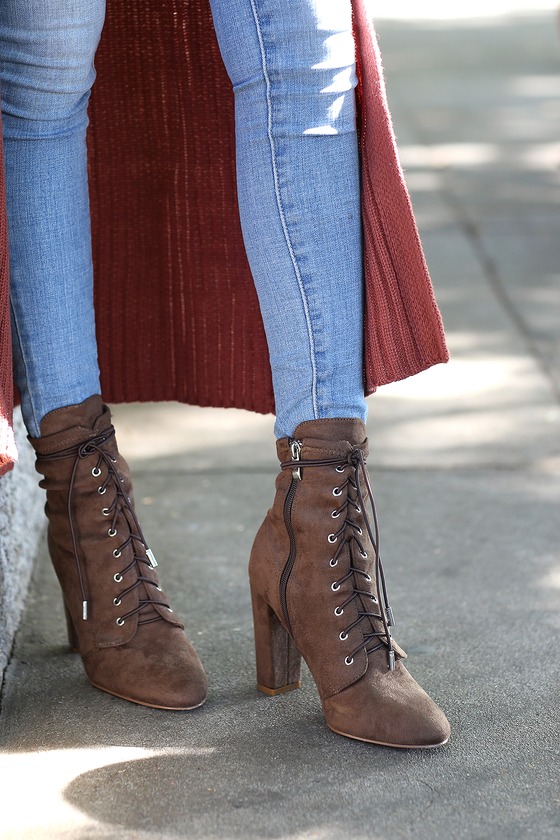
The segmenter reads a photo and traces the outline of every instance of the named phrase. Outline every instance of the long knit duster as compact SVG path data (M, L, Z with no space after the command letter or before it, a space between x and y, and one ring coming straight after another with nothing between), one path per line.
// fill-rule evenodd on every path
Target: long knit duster
M258 302L243 247L237 208L232 90L220 57L207 0L109 0L106 24L96 60L98 75L90 105L89 155L97 330L103 394L107 401L177 400L207 406L241 407L260 412L275 410L266 342ZM364 330L364 390L367 395L379 385L401 379L448 359L443 329L398 158L386 99L379 52L367 0L352 0L359 81L357 93L361 160L366 304ZM0 171L0 474L10 468L16 455L11 429L12 389L8 300L8 260L2 175Z

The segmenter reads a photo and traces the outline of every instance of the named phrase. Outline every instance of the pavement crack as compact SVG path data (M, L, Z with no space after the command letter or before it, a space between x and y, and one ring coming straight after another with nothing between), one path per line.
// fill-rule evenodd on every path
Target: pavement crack
M486 279L496 298L508 316L522 338L528 351L535 360L550 387L556 402L560 405L560 383L549 366L546 358L532 335L531 329L509 294L496 261L488 252L481 235L480 229L475 220L471 218L465 206L454 192L446 173L442 171L442 179L447 188L442 191L443 198L454 214L458 225L463 229L483 270Z

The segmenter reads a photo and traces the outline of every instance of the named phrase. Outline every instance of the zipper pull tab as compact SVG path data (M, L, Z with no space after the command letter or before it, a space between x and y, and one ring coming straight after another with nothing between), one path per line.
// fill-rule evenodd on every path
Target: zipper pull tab
M294 461L299 461L302 447L301 441L297 440L292 440L290 444L290 449L293 462ZM300 467L296 467L292 469L292 475L293 479L301 480L301 471Z

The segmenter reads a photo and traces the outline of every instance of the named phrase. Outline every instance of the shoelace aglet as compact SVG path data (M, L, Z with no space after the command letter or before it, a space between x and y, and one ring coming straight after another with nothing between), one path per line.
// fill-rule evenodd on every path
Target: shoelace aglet
M150 562L151 568L156 568L158 565L158 563L155 557L155 556L150 548L146 547L146 554Z
M387 623L390 627L395 626L395 623L394 614L391 607L389 605L386 609Z
M395 655L393 650L389 650L388 652L389 668L390 672L395 670Z
M82 618L84 621L87 620L88 616L88 604L87 600L83 600L82 603Z

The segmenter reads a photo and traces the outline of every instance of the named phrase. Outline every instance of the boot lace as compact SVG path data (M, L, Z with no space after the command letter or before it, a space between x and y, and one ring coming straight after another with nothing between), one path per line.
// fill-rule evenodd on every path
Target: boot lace
M331 584L332 591L337 592L347 580L352 580L352 590L345 600L334 609L335 615L342 616L346 607L357 600L358 605L357 618L340 632L339 639L344 642L352 630L361 625L364 637L345 659L345 664L351 665L356 654L363 649L369 655L380 649L386 648L389 670L395 670L395 652L390 628L395 624L393 611L389 603L384 572L380 554L379 526L373 493L367 472L365 455L360 448L356 447L349 452L346 462L337 459L308 460L300 459L282 463L280 468L294 470L309 467L334 467L337 473L347 476L332 491L334 498L344 497L344 501L330 513L334 520L341 518L340 527L328 536L328 542L338 547L329 562L330 567L335 568L346 549L350 560L347 572ZM367 585L372 583L372 575L355 565L356 551L363 560L368 557L364 543L362 526L356 521L357 515L361 516L374 551L373 565L377 597ZM378 609L365 609L364 600L369 600ZM371 520L366 508L366 496L369 501ZM367 492L367 497L362 490L362 480Z
M128 565L113 575L114 582L120 583L129 571L136 570L136 580L113 599L113 606L120 606L124 597L142 586L145 597L140 596L138 605L116 618L116 624L121 627L129 617L139 613L139 625L164 619L153 607L160 606L172 612L167 602L158 599L156 593L162 592L156 581L142 573L147 568L155 568L158 564L144 537L130 498L125 493L122 486L124 480L116 469L116 460L104 447L115 435L114 427L110 426L99 435L79 445L48 455L39 455L37 460L57 460L75 457L70 479L67 503L68 519L82 602L82 619L88 620L88 604L74 516L74 498L76 478L79 466L85 459L96 457L97 461L90 474L96 479L103 474L102 466L108 472L96 492L103 497L110 487L115 492L111 503L102 509L102 514L111 520L106 534L111 540L119 536L118 525L124 537L112 551L113 558L118 559L127 547L132 546L132 558ZM144 549L145 556L138 552Z

